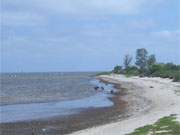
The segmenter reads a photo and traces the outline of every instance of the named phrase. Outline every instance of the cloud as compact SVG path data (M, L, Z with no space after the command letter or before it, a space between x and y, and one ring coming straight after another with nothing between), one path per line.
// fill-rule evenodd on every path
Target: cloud
M180 30L176 30L172 31L168 30L164 30L162 31L154 32L154 34L161 37L166 37L164 38L174 36L176 37L180 37Z
M53 18L55 17L60 18L64 16L69 17L75 16L76 17L81 18L96 18L115 15L132 15L136 14L141 13L148 7L155 6L153 5L157 5L162 1L160 0L151 0L151 3L146 0L88 0L90 1L82 0L25 0L27 1L21 0L3 0L2 3L2 9L3 23L7 26L32 26L44 24L44 23L49 21ZM137 26L135 27L141 27L136 24L133 24Z
M24 12L3 12L2 15L2 25L7 26L36 26L34 25L42 24L43 21L44 23L44 18L40 15L32 13Z
M109 15L118 14L134 14L138 13L143 9L144 9L148 6L150 6L158 4L162 0L151 0L151 2L150 2L146 0L91 0L87 1L83 0L31 0L27 1L17 0L5 0L3 4L5 8L9 6L13 7L14 8L19 7L20 9L27 10L31 9L39 11L41 10L44 12L64 14L77 15L106 15L111 14Z
M39 64L39 69L46 67L54 63L49 63L51 60L55 63L58 70L63 70L61 66L72 68L74 68L70 63L75 63L80 70L84 68L80 66L82 61L88 63L87 59L93 63L91 65L98 69L95 63L99 63L99 69L106 68L108 64L113 65L118 64L125 53L133 53L138 48L144 47L156 54L162 55L163 61L172 60L179 63L179 60L175 54L179 54L178 49L180 41L180 31L177 23L176 7L171 4L172 0L121 0L2 0L3 2L2 9L3 13L3 53L7 64L4 69L8 71L9 67L14 67L9 70L18 70L17 66L10 66L15 63L22 63L18 66L21 67L27 66L28 70L35 69L33 62L41 63L44 59L47 63L43 65ZM102 59L109 59L103 63Z
M152 32L149 34L153 37L155 37L161 40L169 41L173 41L180 42L180 30L164 30L160 31Z
M155 21L151 19L147 19L143 18L144 19L133 20L130 22L129 23L130 28L140 30L144 30L151 29L155 27L157 25Z
M50 10L50 7L57 11L57 12L71 14L79 14L83 15L83 14L87 15L104 14L133 14L137 12L138 12L139 7L144 3L144 0L138 0L140 1L134 0L120 0L122 1L116 0L93 0L89 1L79 0L66 0L62 1L54 0L50 3L49 3L51 6L44 5L45 8L49 8Z

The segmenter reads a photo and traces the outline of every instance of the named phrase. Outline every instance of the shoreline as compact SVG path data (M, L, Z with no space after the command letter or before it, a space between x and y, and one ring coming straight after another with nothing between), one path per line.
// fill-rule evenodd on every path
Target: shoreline
M78 114L74 114L69 116L58 117L60 116L44 119L26 121L10 123L1 123L0 126L0 130L3 135L15 135L24 134L28 135L28 134L32 135L33 133L36 134L44 134L44 133L49 135L60 134L66 134L96 126L100 125L114 122L118 119L123 119L126 117L127 113L126 107L127 103L121 98L127 94L123 92L118 84L113 83L114 87L119 90L118 91L114 96L109 98L114 104L114 105L110 107L92 108L87 109L83 111ZM106 80L101 80L100 78L96 78L105 83L108 83L104 81ZM119 93L120 89L122 91ZM107 84L111 84L110 82Z
M114 103L114 105L110 107L96 108L90 108L83 111L81 113L63 117L55 117L42 120L37 120L22 122L0 124L0 130L3 135L12 135L27 134L25 135L40 134L57 135L61 134L80 135L124 135L132 132L136 129L147 124L152 124L160 118L174 114L178 114L179 119L180 121L180 109L177 108L180 107L180 84L172 82L170 79L154 78L126 77L122 75L102 75L95 78L108 84L113 84L116 89L121 90L116 92L112 98L110 98ZM178 91L178 93L175 92Z
M123 135L128 134L132 132L136 129L145 125L154 123L155 122L159 119L163 117L173 115L171 114L176 114L177 116L177 120L179 120L180 122L180 95L177 93L180 93L180 83L176 83L169 79L164 79L156 77L154 78L150 78L146 77L142 78L138 77L130 77L128 78L122 75L103 75L99 77L104 77L107 82L117 82L127 89L127 95L132 95L126 99L129 103L131 107L127 107L132 111L134 109L134 113L133 113L127 118L123 120L119 120L116 122L91 128L73 133L73 134L70 135ZM137 108L132 107L134 105L140 106L140 111L137 106ZM132 102L138 100L136 99L141 99L141 101L139 102ZM143 101L147 102L146 106ZM135 97L135 99L129 99L133 97Z

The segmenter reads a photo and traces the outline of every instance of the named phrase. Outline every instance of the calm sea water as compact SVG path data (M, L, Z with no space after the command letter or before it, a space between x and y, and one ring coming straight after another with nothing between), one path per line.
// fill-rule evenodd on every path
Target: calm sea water
M62 115L60 116L67 115L77 113L84 109L90 108L112 106L113 104L109 99L110 95L108 91L112 90L112 86L104 84L94 79L95 73L12 73L10 74L1 74L0 77L1 82L0 97L0 111L1 109L0 118L0 123L20 121L38 119L47 118ZM94 90L94 85L103 86L106 90L103 92L98 92Z

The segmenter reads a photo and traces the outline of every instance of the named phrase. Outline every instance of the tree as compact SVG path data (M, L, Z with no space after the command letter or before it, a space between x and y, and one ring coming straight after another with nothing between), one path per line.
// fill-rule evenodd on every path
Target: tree
M175 64L171 63L168 63L165 65L166 69L171 70L178 70L178 68Z
M150 69L150 74L156 75L157 74L161 74L159 73L164 71L164 65L162 64L154 64L150 67L149 71Z
M132 60L132 56L131 56L127 54L126 56L125 54L124 61L124 66L126 70L128 67L129 67Z
M148 58L147 62L148 66L148 67L154 65L156 63L156 59L155 55L150 55Z
M147 65L148 53L146 49L144 48L140 48L142 49L137 49L136 52L136 63L135 64L139 67L142 72L145 72L146 68L147 70Z
M114 67L113 72L113 73L120 74L122 70L122 67L117 65L117 66Z

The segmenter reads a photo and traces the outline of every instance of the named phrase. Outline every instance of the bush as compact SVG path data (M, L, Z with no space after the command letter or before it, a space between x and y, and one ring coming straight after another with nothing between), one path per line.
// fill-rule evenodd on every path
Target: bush
M116 74L120 74L122 71L122 67L117 65L118 66L115 66L112 72Z
M177 66L171 63L167 63L169 64L155 64L150 67L149 72L149 76L156 77L169 78L174 80L175 81L179 81L180 79L180 70L179 66Z
M96 76L105 75L109 75L113 73L111 72L100 72L96 74Z
M178 82L180 82L180 70L178 73L174 75L174 77L173 81Z
M125 71L125 74L128 76L136 76L140 74L139 69L137 67L133 66L132 67L128 67Z

